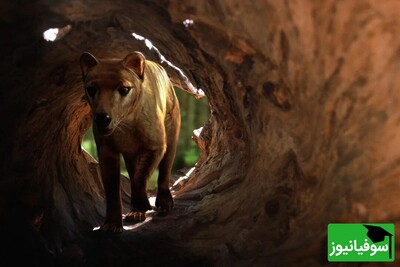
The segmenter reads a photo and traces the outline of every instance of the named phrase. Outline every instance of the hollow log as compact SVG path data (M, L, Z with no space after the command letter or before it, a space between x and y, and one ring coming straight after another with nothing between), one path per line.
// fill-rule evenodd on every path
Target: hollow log
M0 191L1 232L5 248L0 255L0 266L18 266L27 259L34 266L198 266L328 266L326 254L327 223L336 222L399 222L400 128L400 22L398 1L140 1L44 1L36 1L0 3L1 65L0 111L4 116L0 128ZM99 57L122 57L133 51L142 51L150 60L161 61L154 47L185 74L186 78L164 60L162 64L175 83L190 92L190 85L203 90L209 102L211 115L202 132L193 137L203 150L200 160L183 185L174 191L175 208L167 217L160 217L150 214L144 223L130 226L120 235L102 235L91 229L101 224L105 214L104 195L97 163L81 147L82 139L91 122L91 113L83 91L79 67L79 55L86 50ZM43 40L43 32L50 28L63 28L63 35L53 42ZM130 192L127 177L122 177L126 210ZM133 37L132 33L147 38L147 42Z

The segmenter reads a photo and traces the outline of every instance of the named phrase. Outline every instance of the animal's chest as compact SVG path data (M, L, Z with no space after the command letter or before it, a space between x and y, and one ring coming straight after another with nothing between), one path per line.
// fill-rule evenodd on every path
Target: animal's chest
M132 154L136 154L136 153L141 145L140 139L141 139L138 134L135 134L136 129L116 129L112 136L111 141L115 150L123 154L127 153Z
M121 153L136 154L140 150L145 149L152 150L157 149L164 146L165 142L165 130L163 124L159 125L152 123L146 127L142 126L138 126L129 128L119 128L115 130L111 137L111 141L113 145L114 149Z

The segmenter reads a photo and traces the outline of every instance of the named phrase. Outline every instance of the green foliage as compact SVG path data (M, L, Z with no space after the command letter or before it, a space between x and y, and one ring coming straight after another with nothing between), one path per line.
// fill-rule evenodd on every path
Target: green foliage
M204 98L200 100L197 100L192 96L176 87L176 93L180 103L181 115L181 128L177 151L173 168L173 172L174 172L185 167L192 167L197 162L199 155L199 151L196 145L192 139L193 130L202 127L209 117L209 108L207 100ZM98 158L96 146L91 128L90 127L85 135L81 146L98 161ZM148 188L153 189L157 187L158 169L153 174L148 183ZM121 173L129 178L124 161L121 155Z
M191 147L184 151L184 160L185 166L194 166L197 161L199 157L199 152L197 148L193 147Z
M92 131L92 127L90 127L86 133L83 139L82 146L90 155L97 160L98 160L98 157L96 145L94 139L93 133Z
M178 144L176 158L175 156L174 170L178 170L182 168L188 167L192 167L196 163L199 156L199 151L196 145L192 139L193 131L194 130L203 126L210 116L210 112L208 102L205 97L199 100L196 99L191 95L185 92L178 88L175 88L175 91L179 100L181 113L181 125L180 138Z

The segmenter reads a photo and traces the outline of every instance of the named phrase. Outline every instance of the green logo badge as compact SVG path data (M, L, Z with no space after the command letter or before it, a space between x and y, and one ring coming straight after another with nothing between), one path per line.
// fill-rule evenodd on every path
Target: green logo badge
M394 238L395 229L394 224L371 224L367 223L363 224L328 224L328 247L327 251L328 257L328 261L333 262L393 262L395 255L395 236Z

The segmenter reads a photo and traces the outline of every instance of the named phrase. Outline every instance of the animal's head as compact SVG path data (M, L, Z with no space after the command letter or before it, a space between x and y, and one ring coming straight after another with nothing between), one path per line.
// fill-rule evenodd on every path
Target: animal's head
M80 56L80 65L86 94L93 112L93 118L99 132L106 135L112 133L127 117L131 116L131 112L141 94L140 88L144 78L145 57L141 53L137 52L131 53L121 60L99 60L89 53L85 52Z

